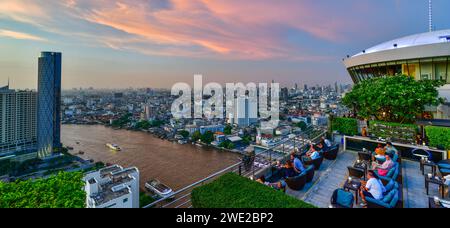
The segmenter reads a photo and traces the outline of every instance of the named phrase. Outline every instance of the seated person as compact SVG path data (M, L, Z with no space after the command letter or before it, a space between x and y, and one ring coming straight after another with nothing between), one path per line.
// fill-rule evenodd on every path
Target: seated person
M384 192L386 191L383 185L374 171L370 170L369 170L367 175L368 181L361 181L361 184L360 195L363 201L364 202L360 205L363 206L367 206L367 204L366 197L370 197L375 199L378 200L382 199L383 197Z
M317 146L317 150L325 151L329 151L327 150L332 146L330 141L324 137L321 137L321 139L318 145Z
M290 157L292 162L293 162L293 168L297 175L302 173L305 169L303 164L301 160L296 156L295 152L292 152Z
M305 162L314 160L320 158L320 153L314 148L315 147L311 145L310 150L305 154L306 155L302 157L302 160Z
M378 144L377 148L375 150L374 157L378 160L384 162L384 158L386 153L385 148L381 145L383 144Z
M290 160L288 160L284 165L280 165L278 161L277 164L276 168L281 172L282 178L287 179L285 178L293 177L299 174L294 170L294 166L292 161Z
M385 153L392 157L396 154L398 155L398 151L393 145L391 142L388 142L384 149L385 149Z
M386 160L381 165L377 162L374 161L372 164L372 168L373 170L377 170L379 175L382 176L386 176L389 171L393 168L394 164L394 163L389 155L386 154L385 157Z
M322 138L324 142L327 147L331 147L332 145L331 141L324 137L322 137Z
M285 191L287 183L283 181L281 181L273 183L267 182L264 175L262 177L256 180L258 182L274 189L279 190Z
M377 148L375 150L375 154L380 156L384 156L386 152L384 146L383 148L382 144L378 144Z

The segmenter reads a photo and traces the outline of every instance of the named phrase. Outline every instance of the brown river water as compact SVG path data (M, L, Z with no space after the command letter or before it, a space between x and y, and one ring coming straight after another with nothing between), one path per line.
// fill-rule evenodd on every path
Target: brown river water
M75 149L71 152L76 155L80 150L86 153L79 156L85 159L92 159L96 162L101 161L105 163L117 164L125 167L136 166L140 172L140 184L142 190L146 181L156 178L176 190L202 179L239 161L239 155L232 153L209 148L204 148L189 144L181 145L157 138L148 133L123 130L115 130L99 125L90 126L80 125L62 125L62 141L65 146L69 146ZM110 143L118 144L122 149L121 151L112 151L104 145Z

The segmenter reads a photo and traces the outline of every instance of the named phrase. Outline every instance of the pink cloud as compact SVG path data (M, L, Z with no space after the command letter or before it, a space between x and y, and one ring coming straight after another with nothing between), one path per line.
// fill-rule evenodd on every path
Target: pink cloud
M213 57L231 59L247 59L254 60L267 59L312 60L325 59L320 56L311 56L302 49L302 43L294 45L286 39L286 30L292 30L309 35L325 42L341 42L344 38L341 31L352 22L340 20L331 20L323 15L310 1L286 0L281 3L277 1L259 0L170 0L151 0L147 1L135 0L71 0L59 1L53 6L47 1L43 4L35 1L17 0L5 0L0 5L0 13L5 13L12 18L24 22L43 24L54 32L58 32L58 28L52 28L48 15L52 15L51 8L55 7L54 12L65 13L74 21L84 20L125 32L131 36L118 39L104 34L89 33L85 35L97 37L97 41L108 47L139 52L146 54L159 55L173 55L195 57ZM32 7L34 13L27 12L25 7ZM40 7L45 4L49 7ZM42 22L43 17L46 23Z

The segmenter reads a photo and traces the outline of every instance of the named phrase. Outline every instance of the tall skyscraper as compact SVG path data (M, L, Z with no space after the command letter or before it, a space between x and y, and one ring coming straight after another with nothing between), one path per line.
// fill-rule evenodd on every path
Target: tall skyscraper
M36 151L37 142L36 119L36 110L37 94L33 91L17 91L9 89L9 86L0 88L0 157L12 155L19 152L24 154L28 153L32 153Z
M60 135L61 115L60 105L61 101L61 53L49 52L42 52L38 62L38 108L37 116L38 120L37 125L38 151L38 156L42 158L50 155L57 149L61 147Z
M238 97L236 100L235 118L236 120L237 125L241 126L242 127L246 127L257 122L258 118L258 108L257 101L253 99L247 98L249 97L242 98L244 97Z

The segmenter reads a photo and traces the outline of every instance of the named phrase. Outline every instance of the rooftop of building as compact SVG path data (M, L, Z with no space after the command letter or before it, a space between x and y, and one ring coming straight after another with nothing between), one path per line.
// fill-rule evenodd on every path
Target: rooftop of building
M361 56L360 55L373 53L390 50L411 47L415 46L426 45L442 43L450 43L450 29L442 30L416 34L400 38L385 42L367 49L351 57Z

